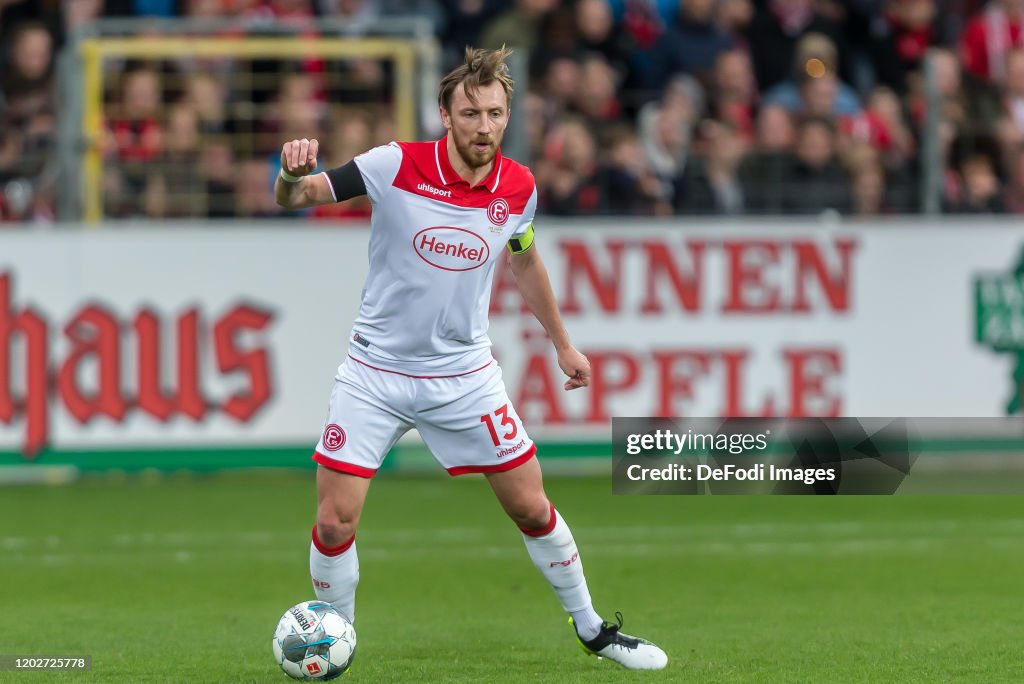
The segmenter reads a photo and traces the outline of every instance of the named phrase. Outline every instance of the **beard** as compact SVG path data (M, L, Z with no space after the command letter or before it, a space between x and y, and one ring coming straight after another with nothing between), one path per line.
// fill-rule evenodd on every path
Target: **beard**
M491 137L486 139L471 137L467 139L462 139L453 131L454 142L458 153L464 162L472 169L479 168L491 163L494 159L501 141L501 137ZM489 146L485 149L479 149L475 146L479 143L483 143Z

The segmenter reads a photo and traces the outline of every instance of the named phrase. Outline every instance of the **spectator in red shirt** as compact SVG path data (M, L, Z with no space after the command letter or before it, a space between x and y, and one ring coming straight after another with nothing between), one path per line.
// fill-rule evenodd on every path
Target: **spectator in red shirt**
M1024 26L1024 0L991 0L985 7L969 21L961 37L960 46L960 58L965 71L982 80L1000 83L1004 80L1006 54L1011 49L1024 47L1024 36L1021 31Z
M156 160L161 153L163 132L160 122L162 99L160 79L158 72L146 66L123 73L121 104L110 123L110 130L113 137L115 158L124 163L150 162Z
M605 209L601 183L598 174L598 152L596 142L584 122L576 118L566 118L555 126L547 137L544 158L536 166L536 178L539 195L538 204L539 209L549 214L571 216L591 215L603 213Z
M733 49L720 54L716 60L711 93L711 110L714 118L731 123L742 138L749 143L755 139L754 122L758 96L755 78L749 56L744 50Z
M869 41L869 49L876 82L887 86L901 94L905 93L908 87L907 79L909 74L920 71L925 54L930 47L950 43L950 31L948 25L948 17L939 14L935 0L889 0L882 9L881 17L874 22Z

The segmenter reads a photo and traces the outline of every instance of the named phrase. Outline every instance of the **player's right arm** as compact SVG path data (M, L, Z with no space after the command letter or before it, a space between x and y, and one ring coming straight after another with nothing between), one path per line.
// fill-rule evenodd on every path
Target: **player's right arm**
M281 171L276 180L274 189L276 202L282 207L289 210L302 209L334 201L326 179L321 175L309 176L317 164L318 140L301 139L288 142L283 145L281 156Z
M294 210L345 200L360 195L366 194L366 187L358 169L353 161L335 169L314 175L310 175L317 165L318 140L301 139L284 143L281 154L281 172L276 180L274 189L276 202L285 209Z

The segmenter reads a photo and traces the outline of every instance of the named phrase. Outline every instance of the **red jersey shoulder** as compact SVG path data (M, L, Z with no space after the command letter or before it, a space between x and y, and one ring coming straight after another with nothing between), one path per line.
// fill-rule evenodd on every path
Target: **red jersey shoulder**
M506 198L512 208L512 213L521 214L525 209L527 204L535 189L535 178L527 166L505 156L502 161L501 175L495 194Z
M397 146L400 148L403 154L403 163L407 160L412 162L419 166L423 166L425 162L429 161L430 165L435 165L435 141L396 141Z
M396 142L402 153L401 165L393 183L396 188L426 197L451 201L453 192L443 185L438 167L437 147L434 141L429 142Z

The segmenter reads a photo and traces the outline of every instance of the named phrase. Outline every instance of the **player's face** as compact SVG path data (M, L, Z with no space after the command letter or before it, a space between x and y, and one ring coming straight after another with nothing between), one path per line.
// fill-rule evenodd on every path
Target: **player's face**
M462 160L471 168L483 167L492 162L502 141L509 116L507 97L504 89L500 83L496 82L482 86L475 91L475 101L470 99L465 92L464 84L459 84L454 91L450 111L441 110L442 120L451 137Z

